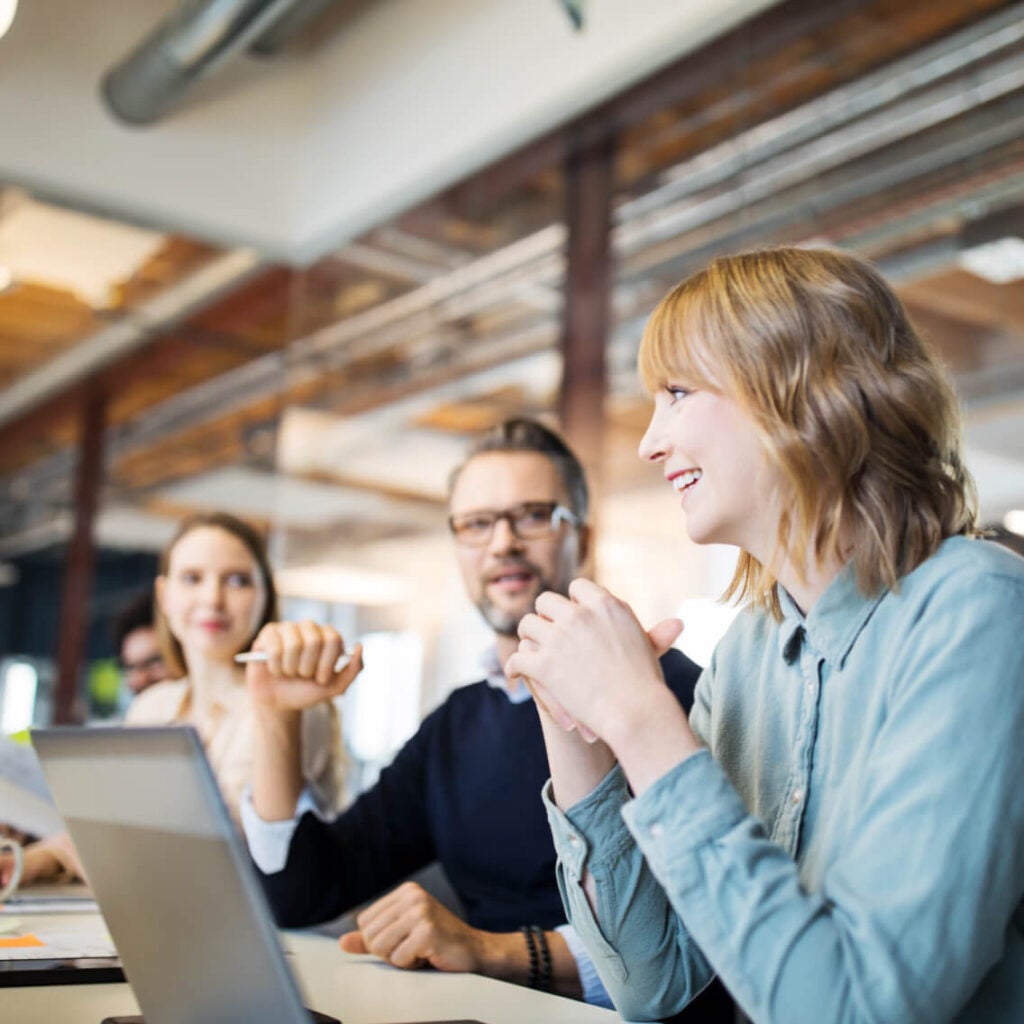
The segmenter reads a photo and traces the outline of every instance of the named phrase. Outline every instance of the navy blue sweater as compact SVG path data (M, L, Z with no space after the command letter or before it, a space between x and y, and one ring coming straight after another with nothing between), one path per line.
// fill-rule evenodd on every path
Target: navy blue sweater
M337 818L325 823L309 812L302 817L293 836L284 869L262 879L279 924L292 928L327 921L387 890L421 867L438 860L464 906L469 925L491 931L511 931L526 923L552 928L566 921L555 879L555 852L539 793L549 773L538 713L532 701L514 705L502 691L482 682L458 689L426 719L375 784ZM661 659L667 682L687 712L700 668L674 649Z

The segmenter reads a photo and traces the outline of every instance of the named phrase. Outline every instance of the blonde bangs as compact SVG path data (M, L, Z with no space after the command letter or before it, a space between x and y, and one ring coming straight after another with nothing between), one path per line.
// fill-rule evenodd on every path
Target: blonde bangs
M679 383L694 387L718 388L708 369L710 362L708 349L714 343L707 329L698 291L693 288L694 279L689 279L671 291L656 307L646 324L638 355L638 370L642 383L650 395L668 383Z

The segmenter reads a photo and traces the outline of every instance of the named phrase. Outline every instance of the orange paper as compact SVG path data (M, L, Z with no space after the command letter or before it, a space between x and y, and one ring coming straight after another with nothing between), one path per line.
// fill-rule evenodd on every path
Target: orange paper
M9 948L21 948L40 947L46 944L33 934L27 934L25 935L10 937L0 937L0 949Z

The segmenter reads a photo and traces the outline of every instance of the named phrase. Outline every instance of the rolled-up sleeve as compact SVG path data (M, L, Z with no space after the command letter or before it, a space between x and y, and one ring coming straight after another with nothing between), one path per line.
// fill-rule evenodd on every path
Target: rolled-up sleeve
M563 813L552 800L550 783L543 795L558 855L558 883L569 921L586 944L598 974L621 1015L630 1020L654 1020L682 1008L712 977L706 961L692 945L666 898L665 893L649 869L620 812L630 797L623 772L616 766L589 795ZM597 894L599 922L592 911L581 881L587 871L592 876Z

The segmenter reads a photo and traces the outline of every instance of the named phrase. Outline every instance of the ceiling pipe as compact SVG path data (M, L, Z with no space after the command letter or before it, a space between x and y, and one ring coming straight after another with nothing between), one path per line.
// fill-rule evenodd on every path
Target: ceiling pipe
M188 0L162 22L129 54L105 74L101 83L101 92L109 108L116 117L131 125L150 125L172 108L198 79L210 73L226 60L270 31L271 27L307 0Z
M304 0L279 18L248 47L250 54L260 57L274 57L284 50L317 17L336 4L338 0Z

